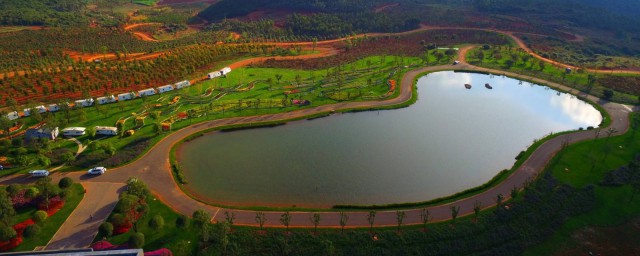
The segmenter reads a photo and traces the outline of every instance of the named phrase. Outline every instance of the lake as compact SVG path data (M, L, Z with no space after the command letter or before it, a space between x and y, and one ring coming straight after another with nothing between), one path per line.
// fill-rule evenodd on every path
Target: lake
M283 126L226 132L213 132L184 144L178 151L179 161L189 183L185 188L200 200L227 205L245 206L249 205L270 206L328 207L338 204L367 205L425 201L449 195L484 184L502 170L511 168L519 152L526 149L535 140L556 132L599 126L603 117L594 107L570 94L562 93L549 88L506 77L446 71L428 74L418 80L418 101L404 109L338 114L319 119L291 122ZM466 89L464 84L472 84L472 89ZM488 82L493 89L484 88Z

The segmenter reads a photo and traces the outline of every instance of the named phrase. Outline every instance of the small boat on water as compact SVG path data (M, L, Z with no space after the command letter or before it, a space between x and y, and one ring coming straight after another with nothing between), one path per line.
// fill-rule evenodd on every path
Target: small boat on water
M464 85L466 89L471 89L472 85L470 84L466 84Z
M491 85L488 83L486 83L485 86L487 89L493 89Z

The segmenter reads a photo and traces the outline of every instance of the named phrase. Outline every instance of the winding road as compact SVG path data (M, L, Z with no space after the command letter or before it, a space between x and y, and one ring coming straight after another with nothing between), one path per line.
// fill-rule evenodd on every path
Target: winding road
M235 213L234 225L257 226L255 219L256 211L229 209L208 205L189 197L176 185L171 172L169 161L169 152L177 142L194 133L226 125L281 121L322 113L328 113L345 109L382 107L401 104L411 99L415 78L426 72L450 70L483 71L544 84L566 91L576 93L573 89L557 83L548 82L541 79L508 72L478 67L469 64L464 60L465 53L474 46L468 46L459 50L461 64L424 67L406 72L402 79L399 96L388 100L364 102L347 102L320 106L282 113L230 118L208 121L192 125L172 133L159 142L143 156L134 162L118 168L111 169L103 176L88 176L84 172L62 173L52 173L54 181L68 176L90 188L108 184L123 184L130 177L136 177L144 181L149 187L154 195L177 212L189 216L196 210L203 209L210 213L213 221L223 221L225 212ZM433 216L432 222L444 221L450 219L450 206L460 206L460 216L472 214L475 203L480 202L484 208L495 206L497 194L505 195L507 200L513 187L521 188L543 171L547 164L566 142L571 143L592 139L596 136L594 131L582 131L556 137L545 142L510 176L499 184L481 193L450 203L427 208ZM629 106L605 101L579 92L579 95L602 106L611 116L612 121L609 127L621 134L627 131L629 124L628 116L634 109ZM91 198L102 195L101 191L89 190L83 201L70 217L77 216L82 220L82 216L91 211L86 205L91 205L91 209L108 207L115 204L117 197L110 191L109 200L100 200L101 205L91 204ZM312 227L311 216L314 212L291 212L290 227ZM397 226L396 211L377 211L375 227ZM347 227L368 227L367 211L349 211ZM320 227L339 227L340 213L327 211L319 212L321 216ZM404 225L421 224L420 208L405 210ZM60 228L70 235L56 238L56 242L46 248L54 249L56 244L67 247L76 236L72 229ZM265 226L272 227L283 227L279 221L282 211L265 212L266 219ZM14 175L0 179L0 185L31 182L34 180L22 175ZM88 236L95 236L95 221L91 221L89 227L79 231ZM262 59L250 59L231 65L235 67L246 65ZM100 215L100 221L105 216Z

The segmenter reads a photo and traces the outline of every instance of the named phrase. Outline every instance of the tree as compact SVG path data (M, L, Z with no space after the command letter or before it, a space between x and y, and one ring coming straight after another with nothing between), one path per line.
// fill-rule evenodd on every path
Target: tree
M460 206L452 206L450 208L451 210L452 222L456 223L455 222L455 221L458 215L460 208Z
M318 234L317 233L317 228L320 222L321 216L319 213L314 213L310 218L310 219L314 226L314 233Z
M368 215L367 216L367 220L370 225L370 232L372 232L373 227L375 220L376 215L376 211L369 211Z
M128 179L127 184L127 194L135 195L136 196L143 199L147 198L149 194L149 191L146 185L140 180L136 178L133 177Z
M422 208L420 213L420 217L423 224L423 231L425 231L427 230L426 226L428 222L432 219L432 217L428 209L426 208Z
M112 236L114 227L113 228L113 224L109 222L103 222L99 227L99 232L98 232L101 237L105 237L107 238Z
M34 213L32 216L33 221L37 224L42 224L46 220L48 216L47 212L40 210L39 210L35 212Z
M189 225L189 218L187 216L183 215L179 215L177 219L176 220L176 227L181 228L183 229L188 227Z
M345 212L339 212L340 217L339 222L339 223L341 227L341 232L344 233L344 229L347 224L349 217Z
M24 237L28 238L32 238L36 236L40 231L41 229L39 225L33 224L26 227L23 233Z
M1 222L6 226L10 226L14 217L16 213L12 203L7 193L4 189L0 189L0 222Z
M92 138L94 138L96 135L96 131L95 127L94 127L91 126L86 128L86 134L87 134Z
M397 229L398 233L399 232L404 220L405 216L406 216L406 212L404 211L396 211Z
M73 181L70 177L64 177L59 181L58 186L62 189L66 189L72 186L74 182Z
M496 199L497 207L497 208L501 208L500 207L504 199L504 196L502 194L498 194Z
M35 185L36 187L39 191L46 208L46 210L50 210L49 209L50 198L53 197L56 192L56 187L52 184L51 183L51 178L47 176L48 177L41 178L37 181L36 181Z
M604 90L603 91L603 99L607 100L611 100L612 99L614 95L614 91L610 89L606 89Z
M145 237L143 233L139 232L134 232L129 238L128 242L129 248L142 248L145 242Z
M225 211L225 220L231 227L234 224L235 214L236 213L232 212Z
M301 86L302 82L302 77L298 74L297 73L295 77L296 83L298 87Z
M17 232L13 229L13 227L5 225L1 225L0 228L0 241L7 241L17 236Z
M211 217L209 214L209 213L202 209L195 211L192 215L192 217L193 221L196 226L200 227L204 225L209 223L211 219Z
M289 211L285 211L280 217L280 222L285 226L286 230L287 234L288 233L288 229L291 219L291 215Z
M266 218L264 212L259 211L257 212L256 213L255 219L258 224L259 224L260 230L263 230L264 223L265 223L267 219Z
M275 74L275 77L278 82L279 85L280 81L283 77L281 74Z
M516 186L514 186L511 190L510 195L512 199L515 199L516 198L518 194L518 190Z
M153 229L153 230L157 230L161 229L164 225L164 218L160 215L154 215L150 221L149 222L149 227Z
M18 184L11 184L6 187L6 191L10 197L12 197L19 193L22 189L22 186Z
M476 201L474 204L474 212L476 221L477 221L481 210L482 204L480 201Z

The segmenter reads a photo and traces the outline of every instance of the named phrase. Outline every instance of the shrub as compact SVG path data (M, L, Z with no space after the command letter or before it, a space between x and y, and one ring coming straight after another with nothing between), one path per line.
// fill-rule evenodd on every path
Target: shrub
M11 227L6 226L2 226L1 228L0 226L0 241L7 241L17 236L17 232Z
M74 183L72 179L68 177L64 177L59 181L58 186L62 189L66 189L70 187Z
M514 158L517 160L521 159L524 155L525 153L525 151L520 151L519 154Z
M195 211L192 216L194 222L196 226L201 226L205 224L210 222L211 217L207 211L201 209L196 211Z
M42 210L37 210L32 216L33 221L38 224L42 223L46 220L48 216L47 212L46 212Z
M116 226L116 227L125 225L127 222L127 221L124 215L119 213L115 213L109 218L109 222Z
M110 222L103 222L99 227L99 233L98 231L99 236L104 237L111 237L113 233L114 227Z
M33 224L26 227L23 233L24 237L29 238L35 237L40 231L41 229L39 225L37 225Z
M17 184L10 184L10 185L6 187L6 191L8 192L9 196L13 197L14 196L19 192L20 192L22 188L21 185Z
M129 237L128 244L130 248L142 248L142 247L144 244L145 239L144 234L140 232L135 232L137 233L134 233Z
M155 215L149 222L149 227L150 227L155 230L161 229L164 225L164 218L160 215Z
M176 220L176 226L179 228L187 228L189 225L189 218L187 216L183 215L179 215L177 219Z

